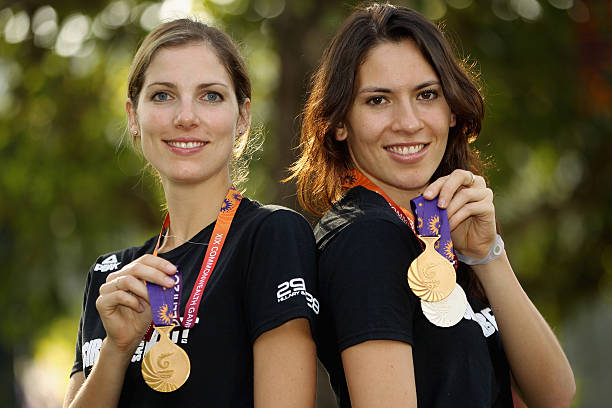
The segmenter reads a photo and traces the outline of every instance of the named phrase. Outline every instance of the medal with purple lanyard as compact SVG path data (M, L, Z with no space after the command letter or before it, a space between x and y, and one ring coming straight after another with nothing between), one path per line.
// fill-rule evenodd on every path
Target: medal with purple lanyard
M169 334L176 324L189 328L194 326L205 288L219 258L236 212L242 199L242 195L233 185L228 191L222 204L198 275L194 287L188 300L183 318L180 322L177 315L180 302L180 295L183 284L182 276L178 270L175 276L175 286L171 290L151 283L147 284L153 319L153 327L160 333L160 340L144 357L141 369L144 381L156 391L165 392L174 391L183 385L189 376L191 366L188 356L185 351L170 340ZM157 255L163 231L169 229L171 219L167 213L153 255Z
M467 308L467 299L463 290L456 282L455 268L456 264L446 210L438 209L437 200L426 200L421 196L411 200L412 213L397 204L385 193L358 170L348 170L343 177L342 184L344 188L352 188L356 186L362 186L381 195L397 215L426 246L424 252L411 263L407 276L410 288L421 300L421 305L424 315L431 323L440 327L451 327L461 320ZM413 212L418 218L416 227Z
M462 288L456 282L455 259L446 210L438 207L436 198L432 200L425 200L423 195L411 200L411 207L417 219L418 238L426 245L425 249L411 264L408 271L408 282L412 290L421 300L421 305L424 315L431 323L440 327L449 327L454 325L462 319L467 308L467 298Z
M146 354L143 360L141 369L144 381L153 389L160 392L171 392L181 387L189 377L191 367L189 358L186 352L172 341L169 336L178 318L178 309L183 282L181 273L178 269L174 276L175 284L173 288L166 288L150 282L147 283L147 287L152 314L154 329L160 334L160 339ZM162 231L169 227L169 216L166 216ZM161 233L152 255L157 255Z

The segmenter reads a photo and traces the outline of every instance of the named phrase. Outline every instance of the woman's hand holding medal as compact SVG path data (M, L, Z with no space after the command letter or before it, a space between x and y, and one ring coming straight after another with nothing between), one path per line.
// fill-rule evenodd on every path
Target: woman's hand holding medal
M438 206L447 210L454 249L462 254L477 259L485 258L496 239L496 232L495 209L493 203L493 191L487 187L484 178L480 176L476 176L470 171L457 169L447 176L441 177L429 185L423 195L427 199L438 197Z
M121 270L109 274L104 284L100 288L100 295L95 304L101 318L107 334L107 341L111 341L117 350L131 355L141 340L152 320L148 294L145 282L151 282L167 288L173 287L174 283L172 276L176 271L176 267L162 258L147 254L125 266Z

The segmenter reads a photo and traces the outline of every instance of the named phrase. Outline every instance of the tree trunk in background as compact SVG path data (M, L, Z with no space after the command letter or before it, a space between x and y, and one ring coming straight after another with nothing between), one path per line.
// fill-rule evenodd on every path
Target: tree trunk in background
M274 181L280 181L288 176L287 168L295 161L297 154L296 147L299 142L300 121L298 117L305 101L309 80L313 70L322 55L323 48L333 34L334 27L324 23L330 14L339 15L343 7L342 3L319 0L302 4L298 2L287 2L286 9L281 15L271 21L281 65L281 77L278 85L277 96L276 115L271 121L274 127L270 132L276 136L276 158L269 161L274 164L269 173ZM294 183L280 183L273 202L299 210L299 205L295 194L296 190Z
M310 76L322 53L324 46L332 36L334 27L323 26L328 13L342 9L342 3L317 0L306 6L297 2L287 2L286 9L280 16L271 21L275 36L282 70L277 92L276 116L270 121L275 126L270 132L276 136L276 158L269 161L275 165L269 170L273 181L280 181L288 176L287 168L294 162L297 156L296 146L299 142L300 121L299 116L304 104ZM317 369L317 389L316 408L333 408L337 405L327 374L319 362ZM297 200L295 183L280 183L273 202L301 211Z

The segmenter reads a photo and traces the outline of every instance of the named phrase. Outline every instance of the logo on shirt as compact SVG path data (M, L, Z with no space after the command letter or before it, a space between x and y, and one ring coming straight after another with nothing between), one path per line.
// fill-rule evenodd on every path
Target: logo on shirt
M491 312L491 308L487 307L479 312L474 312L472 308L469 303L468 303L464 318L468 320L472 320L479 324L482 330L483 334L487 338L496 332L498 328L495 317Z
M308 305L317 315L319 312L319 304L318 300L307 291L306 288L305 282L303 278L295 278L288 281L284 282L278 285L277 298L277 302L279 303L298 295L305 296Z
M100 263L96 264L94 268L94 271L105 272L112 271L118 269L118 268L121 263L122 262L118 262L117 256L113 254L105 259Z

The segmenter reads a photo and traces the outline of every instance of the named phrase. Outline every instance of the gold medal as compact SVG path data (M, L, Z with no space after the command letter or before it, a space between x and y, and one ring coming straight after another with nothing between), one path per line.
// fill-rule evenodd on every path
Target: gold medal
M452 292L455 287L456 281L456 273L452 264L435 250L434 244L441 236L421 236L417 236L425 243L426 247L424 251L410 265L407 276L409 285L413 292L421 299L430 302L435 302L446 298Z
M421 305L423 313L428 320L433 324L439 327L450 327L455 325L464 317L468 302L465 293L459 284L455 284L455 288L448 297L440 301L434 302L429 302L421 300Z
M154 345L144 357L141 369L143 377L146 383L153 389L160 392L171 392L181 387L190 375L190 361L188 355L182 348L175 344L170 340L169 335L174 325L165 326L155 327L160 335L160 339L158 343Z

